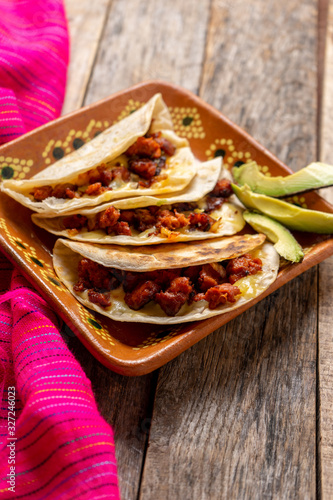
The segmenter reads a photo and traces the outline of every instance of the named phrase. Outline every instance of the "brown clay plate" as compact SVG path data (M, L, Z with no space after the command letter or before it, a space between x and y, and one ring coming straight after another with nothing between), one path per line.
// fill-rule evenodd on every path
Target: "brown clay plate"
M162 326L136 323L123 323L110 320L82 306L59 281L52 268L52 253L55 237L34 226L31 221L31 211L1 193L0 198L0 244L9 259L19 266L26 276L61 316L92 354L108 368L125 375L140 375L148 373L161 366L301 273L333 254L333 238L305 233L294 234L306 250L306 255L302 263L284 266L280 271L277 279L262 295L236 310L203 321L181 325ZM81 146L103 130L135 110L157 92L161 92L173 118L175 130L179 135L187 137L196 156L203 161L218 155L224 156L224 164L230 167L255 160L265 174L282 175L293 172L243 131L216 110L191 93L181 88L159 81L151 81L136 86L56 120L0 148L0 171L2 179L14 178L21 179L29 178L67 154ZM333 212L333 208L316 193L312 192L294 198L294 202L311 209Z

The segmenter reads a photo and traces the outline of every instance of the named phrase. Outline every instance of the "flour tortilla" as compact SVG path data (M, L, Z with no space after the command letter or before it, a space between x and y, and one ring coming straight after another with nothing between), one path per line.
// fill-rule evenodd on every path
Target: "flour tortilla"
M168 109L163 100L161 94L156 94L141 108L106 130L74 152L64 157L29 180L8 180L3 182L1 187L2 191L34 211L42 213L64 213L89 206L95 206L116 199L140 195L151 195L182 191L190 182L196 173L198 163L195 159L188 145L188 141L177 136L172 129L172 121ZM54 197L50 197L40 202L35 201L30 193L34 188L47 185L55 186L64 183L75 183L79 175L97 167L103 163L112 163L121 155L140 137L149 132L161 131L163 136L171 141L177 148L175 154L167 160L167 167L162 173L167 173L167 178L154 182L150 188L139 187L137 182L118 183L111 184L114 189L105 192L98 196L84 195L80 198L68 199L58 199Z
M229 237L207 242L180 244L174 244L171 251L169 245L159 245L155 247L143 247L129 248L114 246L91 245L67 240L58 239L55 245L53 261L55 270L59 278L82 304L114 320L130 322L140 322L160 324L173 324L201 320L236 309L259 295L275 281L279 266L279 257L272 244L264 242L265 236L261 234ZM92 303L88 299L87 291L80 293L74 292L73 287L78 280L77 271L78 264L82 257L88 258L102 265L127 271L144 272L160 269L170 269L223 261L240 256L245 253L250 253L262 260L263 267L261 271L255 275L245 277L237 281L236 285L241 289L242 294L236 303L221 305L214 310L210 310L206 301L196 302L190 305L184 304L176 316L172 317L167 316L158 304L151 302L138 311L131 310L126 304L124 300L125 293L121 287L110 292L111 300L111 306L104 308Z
M224 236L229 236L237 233L246 225L242 215L243 209L233 194L231 202L226 202L217 210L213 211L210 215L216 220L220 219L218 228L215 232L195 230L184 228L174 232L168 237L152 234L155 228L150 228L143 232L133 231L132 236L124 235L107 235L104 229L89 231L85 228L79 231L64 229L62 220L70 215L79 214L88 217L93 217L98 213L102 212L111 206L121 210L140 208L151 206L171 205L175 203L188 202L198 202L199 207L205 203L203 196L211 191L219 178L230 178L230 172L226 169L221 167L221 158L216 158L201 164L198 173L191 182L189 188L181 194L163 198L158 197L144 196L117 201L89 209L85 209L61 216L55 216L51 214L33 214L32 219L35 224L54 234L77 241L92 243L128 245L149 245L162 243L173 243L183 241L202 240Z

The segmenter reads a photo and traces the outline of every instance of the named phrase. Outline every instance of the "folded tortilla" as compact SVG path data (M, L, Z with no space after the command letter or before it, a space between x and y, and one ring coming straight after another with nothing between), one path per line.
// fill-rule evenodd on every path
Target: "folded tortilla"
M212 241L174 244L170 252L170 245L158 245L154 247L131 247L92 245L66 240L58 239L55 245L53 257L54 268L59 278L76 298L84 305L114 320L130 322L142 322L160 324L173 324L201 320L227 312L240 307L263 292L275 281L279 266L279 257L272 244L264 242L265 236L261 234L236 236ZM226 303L213 310L209 309L207 301L201 300L190 305L186 303L174 317L167 316L158 304L152 301L139 310L133 310L128 307L124 299L125 295L122 286L110 292L111 303L109 307L104 308L89 301L87 291L79 293L74 291L73 287L78 280L78 263L83 258L87 258L96 262L101 265L126 271L143 272L165 269L173 269L219 262L241 256L245 253L250 253L255 257L259 257L262 261L262 270L255 275L243 277L234 284L241 290L240 298L234 303Z
M89 209L82 210L61 216L55 216L51 214L33 214L32 219L35 224L51 233L78 241L92 243L128 245L147 245L195 240L201 240L236 234L244 227L245 223L242 215L243 209L234 195L230 197L230 201L223 204L220 208L208 214L218 222L208 231L197 229L190 229L186 227L171 231L167 230L162 234L153 234L157 228L153 227L141 232L132 229L132 235L108 235L105 230L99 229L90 231L85 227L81 229L65 229L63 221L69 216L80 214L91 219L111 206L119 210L125 210L156 206L172 209L172 205L178 203L197 202L199 209L205 207L205 195L212 191L219 178L231 178L230 172L226 169L221 167L221 157L200 164L200 169L188 188L181 194L163 198L159 197L143 196L113 202Z
M136 111L103 132L77 150L64 157L39 173L29 180L7 180L2 183L1 190L22 204L37 212L44 213L64 213L89 206L94 206L111 200L141 195L154 195L182 191L190 182L197 172L197 162L188 146L188 141L177 136L172 129L172 121L168 109L163 100L161 94L156 94L146 104ZM112 190L106 191L99 195L95 196L84 195L79 198L67 199L59 199L51 196L42 201L36 201L31 193L33 189L43 186L53 186L68 183L74 184L79 180L79 176L103 164L116 166L117 160L138 138L143 136L148 132L152 133L162 131L162 136L171 141L176 148L175 154L167 159L166 167L162 172L168 176L155 181L150 187L141 187L138 182L114 180L111 184Z

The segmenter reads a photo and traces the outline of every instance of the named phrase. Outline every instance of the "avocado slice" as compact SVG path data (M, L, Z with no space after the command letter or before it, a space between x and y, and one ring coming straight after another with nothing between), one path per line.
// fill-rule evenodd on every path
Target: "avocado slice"
M249 211L245 211L243 214L245 221L251 225L257 232L265 234L270 241L273 242L276 250L283 258L292 262L299 262L303 259L304 255L301 247L289 230L278 222L265 215Z
M294 230L325 234L333 234L333 214L329 213L301 208L284 201L270 197L265 195L252 192L247 185L240 187L236 185L232 184L233 191L246 208L258 211L278 221L288 228Z
M232 173L238 184L243 185L247 184L254 192L268 195L274 197L290 196L290 195L333 185L333 166L319 162L313 163L293 174L285 176L270 177L263 175L260 171L256 162L252 162L238 167L234 167Z

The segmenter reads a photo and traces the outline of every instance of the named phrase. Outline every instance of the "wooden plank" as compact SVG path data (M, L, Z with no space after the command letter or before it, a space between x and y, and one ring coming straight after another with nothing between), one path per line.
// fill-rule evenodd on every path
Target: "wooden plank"
M98 408L101 414L114 430L119 485L122 499L131 500L137 498L141 475L142 465L151 419L151 401L155 390L156 378L155 373L144 376L132 378L119 375L112 372L99 363L83 346L67 326L63 334L69 348L81 365L91 382Z
M69 67L65 99L62 111L63 115L68 113L81 107L83 102L88 82L90 77L108 9L111 0L100 0L94 4L92 9L91 0L65 0L66 15L68 20L70 36L70 63Z
M316 30L317 2L308 0L301 8L298 1L284 2L283 8L278 0L246 2L231 2L227 0L214 0L213 4L212 21L207 46L207 56L203 74L201 95L249 133L294 170L298 170L314 160L316 152L316 136L312 121L316 115L316 90L317 86L316 63ZM306 30L301 29L303 17L306 24Z
M317 158L320 158L322 145L322 120L323 104L324 74L326 70L325 60L326 52L326 42L328 18L330 0L318 0L318 42L317 46L318 56L318 75L317 82L318 80L317 90L318 94L317 111L317 125L318 129L317 154Z
M315 498L315 417L314 413L315 367L312 354L316 347L314 332L316 328L315 293L308 286L308 280L316 281L316 272L312 270L284 290L280 290L260 304L201 342L162 369L158 383L142 489L142 499L170 499L177 498L210 499ZM302 307L292 301L297 293L302 297ZM305 334L310 329L312 336ZM313 428L309 433L309 422Z
M205 33L209 11L209 0L182 2L176 0L143 2L139 0L132 0L126 3L126 10L123 1L115 0L112 5L107 25L97 58L97 62L90 85L86 103L90 103L117 91L147 79L160 79L181 85L195 92L198 90L204 51Z
M319 280L319 314L318 318L319 350L318 368L319 372L319 447L321 494L322 500L328 500L333 498L333 351L332 328L333 319L332 314L333 269L333 259L331 258L320 265Z
M332 312L333 288L333 259L330 258L319 266L319 296L318 329L319 340L318 353L319 391L319 456L318 454L321 498L327 500L333 498L333 347L332 328L333 316ZM332 155L333 141L332 137L333 117L333 1L330 0L327 19L326 48L321 118L321 137L320 158L322 162L332 163ZM333 188L321 190L321 195L325 197L329 202L333 203Z
M316 335L317 309L316 270L312 269L273 294L255 307L195 346L162 369L158 383L151 430L140 498L168 499L179 498L209 499L316 498ZM301 3L296 0L285 2L257 0L250 2L213 0L210 26L201 89L202 97L241 125L291 166L297 169L314 160L316 151L316 2L311 0Z
M321 119L321 133L320 156L321 161L332 163L332 147L333 141L332 137L333 117L333 91L332 87L333 77L333 42L332 38L333 34L333 4L332 0L329 0L328 16L327 21L326 36L325 40L326 44L325 49L325 59L323 79ZM332 194L332 189L325 189L319 193L331 202L333 201Z

